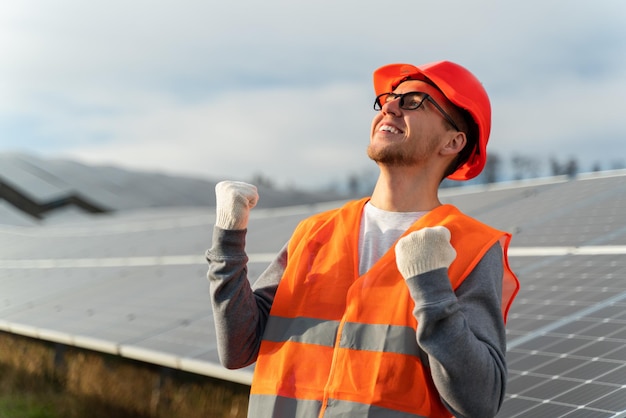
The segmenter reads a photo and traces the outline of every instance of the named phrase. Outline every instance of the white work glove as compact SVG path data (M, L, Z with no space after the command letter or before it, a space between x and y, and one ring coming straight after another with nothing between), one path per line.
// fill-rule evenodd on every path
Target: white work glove
M456 252L450 243L450 231L446 228L442 226L424 228L413 232L399 240L395 247L396 261L398 269L405 279L438 269L443 268L448 268L452 262L456 257Z
M223 229L230 230L242 230L247 228L250 210L255 206L259 198L257 188L253 185L247 183L234 181L222 181L217 184L215 188L216 198L216 218L215 225Z

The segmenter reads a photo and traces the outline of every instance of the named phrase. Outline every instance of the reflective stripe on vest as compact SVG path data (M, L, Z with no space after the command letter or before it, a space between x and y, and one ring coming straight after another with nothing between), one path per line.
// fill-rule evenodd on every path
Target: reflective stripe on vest
M332 347L335 342L335 338L339 325L339 321L330 321L313 318L298 317L294 318L287 318L276 316L270 316L266 326L266 331L263 338L268 341L277 342L284 342L288 341L304 343L310 343Z
M358 276L358 238L361 213L367 199L346 204L343 208L314 216L300 223L290 240L288 252L288 264L277 291L257 360L251 391L250 417L336 417L347 411L365 411L362 416L435 417L451 417L450 412L443 406L428 370L422 365L416 339L417 322L413 314L414 305L404 279L397 269L393 247L364 275ZM451 205L444 205L428 213L408 229L404 235L427 226L445 225L451 232L451 243L457 251L457 257L447 271L453 288L458 287L492 246L500 240L504 253L504 263L502 313L504 319L518 287L517 280L508 267L506 252L510 235L489 227L464 215ZM295 408L297 415L282 412L286 408ZM314 411L310 405L319 405Z
M343 324L343 330L339 343L340 348L381 352L390 352L418 356L419 350L416 340L415 329L405 326L396 326L384 324L370 324L347 322ZM264 336L265 340L275 342L293 342L314 344L333 347L340 321L327 321L305 317L289 318L270 316L267 326L268 331Z
M321 402L313 400L301 400L270 395L252 395L249 403L250 415L257 418L268 417L303 418L312 417L316 417L320 414L321 408ZM331 399L327 401L329 406L322 418L368 417L369 418L426 418L424 416L401 412L366 404ZM271 414L266 412L271 410Z

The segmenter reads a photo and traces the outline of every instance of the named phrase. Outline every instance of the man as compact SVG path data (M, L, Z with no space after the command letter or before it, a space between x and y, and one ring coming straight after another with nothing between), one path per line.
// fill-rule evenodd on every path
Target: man
M507 373L505 327L506 315L519 285L505 258L510 235L485 225L438 201L438 187L445 177L464 181L478 175L484 167L491 120L490 102L480 82L464 67L444 61L419 66L390 64L374 71L375 109L368 154L381 170L371 197L348 203L341 208L319 214L301 222L286 246L251 288L247 279L245 237L250 210L259 199L255 186L239 182L223 182L216 185L217 205L212 247L207 253L211 291L221 363L232 369L256 363L249 406L249 417L495 417L504 398Z

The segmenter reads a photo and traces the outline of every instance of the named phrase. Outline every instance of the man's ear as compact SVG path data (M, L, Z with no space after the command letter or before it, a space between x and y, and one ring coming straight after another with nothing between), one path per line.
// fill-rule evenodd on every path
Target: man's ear
M444 155L454 155L460 153L462 149L466 146L467 142L466 133L457 131L453 133L454 134L449 136L447 141L441 149L441 153Z

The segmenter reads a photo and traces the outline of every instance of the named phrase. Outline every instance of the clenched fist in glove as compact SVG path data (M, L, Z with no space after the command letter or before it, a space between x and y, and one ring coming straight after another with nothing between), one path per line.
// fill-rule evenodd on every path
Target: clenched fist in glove
M232 230L242 230L247 228L250 210L255 206L259 198L257 188L253 185L247 183L234 181L222 181L216 185L215 189L216 197L216 218L215 225L223 229Z
M452 262L456 257L456 252L450 243L450 231L446 228L442 226L424 228L413 232L399 240L395 247L396 261L398 269L405 279L424 273L441 268L448 268Z

